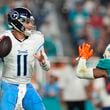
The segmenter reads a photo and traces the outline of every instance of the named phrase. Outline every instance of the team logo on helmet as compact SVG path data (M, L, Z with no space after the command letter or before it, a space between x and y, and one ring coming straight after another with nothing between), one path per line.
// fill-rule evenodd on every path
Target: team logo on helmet
M19 15L20 14L16 11L14 10L9 13L12 20L14 20L18 19Z

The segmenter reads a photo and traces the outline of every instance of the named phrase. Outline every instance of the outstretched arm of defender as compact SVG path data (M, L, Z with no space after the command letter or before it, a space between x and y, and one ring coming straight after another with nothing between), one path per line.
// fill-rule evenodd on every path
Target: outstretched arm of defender
M77 68L77 75L76 73L77 77L85 79L91 79L103 77L107 77L107 72L104 70L97 68L87 68L86 63L86 62L93 54L93 49L89 49L91 48L89 44L83 44L83 45L79 47L79 57L80 57Z

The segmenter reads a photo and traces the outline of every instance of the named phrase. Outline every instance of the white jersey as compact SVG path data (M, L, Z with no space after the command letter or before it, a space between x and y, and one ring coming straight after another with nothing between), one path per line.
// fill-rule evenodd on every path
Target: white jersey
M32 72L34 71L34 67L35 59L33 55L39 51L39 49L41 49L42 48L44 43L44 39L43 34L40 33L42 32L34 31L32 34L29 38L24 40L24 41L21 42L19 41L15 38L10 30L6 31L3 35L2 33L2 37L4 35L9 36L12 42L12 49L10 53L4 58L3 70L2 75L2 79L11 83L18 83L16 84L23 83L29 83L31 79Z

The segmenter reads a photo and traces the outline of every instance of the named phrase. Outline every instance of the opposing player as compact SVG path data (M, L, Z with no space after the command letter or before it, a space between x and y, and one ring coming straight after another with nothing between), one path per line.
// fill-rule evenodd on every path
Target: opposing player
M25 8L14 8L16 9L12 9L8 14L8 22L11 28L11 30L7 30L6 32L1 34L0 38L2 39L4 35L5 36L9 36L11 40L12 44L12 48L10 54L9 52L8 56L4 57L2 77L0 84L0 110L45 110L45 108L39 95L34 89L32 85L30 84L32 73L33 73L36 66L35 63L36 60L38 60L41 66L44 70L48 71L50 67L50 64L44 51L43 46L44 42L44 38L42 33L35 30L34 29L34 18L29 10ZM1 40L0 40L1 43L3 41Z
M88 68L86 65L86 61L93 55L93 51L90 46L90 45L85 43L81 46L79 46L79 57L80 57L77 68L77 75L79 78L88 79L93 79L103 77L109 78L110 76L110 45L108 45L104 53L104 58L99 60L98 65L97 63L96 68Z

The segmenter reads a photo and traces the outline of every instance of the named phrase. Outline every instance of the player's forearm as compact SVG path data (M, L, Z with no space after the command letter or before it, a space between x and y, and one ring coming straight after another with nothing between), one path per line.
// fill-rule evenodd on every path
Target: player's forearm
M86 63L86 59L82 59L82 57L79 61L77 68L77 75L76 73L77 77L85 79L91 79L104 77L108 77L107 74L106 70L104 70L97 68L87 68Z
M50 68L50 64L49 60L46 59L43 63L40 63L41 66L43 70L44 70L48 71Z
M42 63L40 63L41 66L43 70L48 71L49 70L51 65L50 66L50 61L49 61L47 56L45 52L43 50L43 53L44 59Z
M95 78L108 77L106 70L104 70L97 68L95 68L93 69L94 77Z
M44 50L44 48L42 48L39 53L40 53L40 56L39 57L35 56L38 60L43 70L48 71L50 68L50 61L49 61L47 56Z
M95 77L94 78L93 68L87 68L86 63L86 59L84 59L80 58L77 68L77 75L76 73L77 77L85 79L94 79Z

